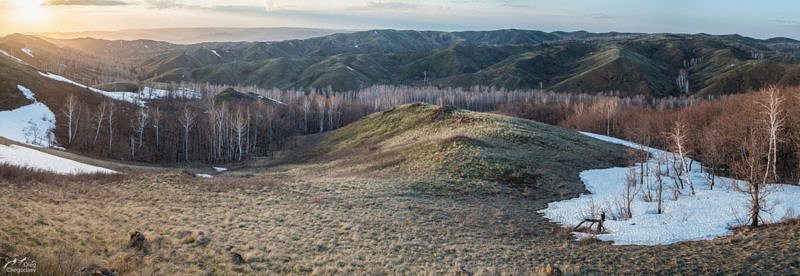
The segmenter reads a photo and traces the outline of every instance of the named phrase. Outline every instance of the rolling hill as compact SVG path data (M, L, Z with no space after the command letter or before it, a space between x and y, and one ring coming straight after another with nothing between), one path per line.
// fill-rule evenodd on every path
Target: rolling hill
M307 28L296 28L277 28L168 28L146 29L133 29L106 31L62 32L33 33L39 35L53 38L64 39L83 38L90 37L107 40L146 40L163 41L178 44L193 44L207 42L227 42L250 41L279 41L293 39L302 39L340 33L349 32L345 30Z
M414 102L370 115L365 118L323 136L306 152L298 160L327 163L344 170L342 175L367 175L373 177L397 177L410 179L417 188L431 193L468 192L489 192L496 189L518 191L531 191L541 196L561 196L583 192L583 186L578 179L578 171L592 167L609 167L623 164L628 157L623 147L591 138L574 131L532 121L499 115L466 111L448 106L438 106Z
M275 43L257 43L240 46L229 45L213 52L222 54L213 57L211 50L177 50L152 58L141 63L151 81L189 81L256 85L266 88L288 88L331 87L335 90L353 90L376 84L458 86L482 85L510 89L528 89L537 88L567 92L586 92L591 93L615 91L620 93L659 96L678 95L685 92L675 84L681 70L687 70L691 95L711 95L737 93L771 84L792 85L799 84L797 42L792 40L759 40L736 36L653 34L619 34L553 33L513 30L449 33L381 30Z
M331 88L338 91L353 90L379 84L406 85L432 85L446 87L488 86L506 89L539 89L575 93L613 92L626 95L673 96L686 94L687 90L678 86L676 81L683 73L688 81L688 94L701 96L738 93L772 84L787 85L800 85L800 42L786 38L760 40L737 35L552 32L508 30L456 32L375 30L275 42L213 42L185 45L150 40L114 41L89 38L69 39L47 39L16 34L0 39L0 48L30 62L20 49L32 49L34 53L55 53L41 57L35 66L52 68L64 64L71 66L69 71L87 82L102 76L104 83L118 81L178 82L183 81L230 85L253 85L265 88ZM65 62L63 57L74 57ZM119 75L120 79L108 80Z

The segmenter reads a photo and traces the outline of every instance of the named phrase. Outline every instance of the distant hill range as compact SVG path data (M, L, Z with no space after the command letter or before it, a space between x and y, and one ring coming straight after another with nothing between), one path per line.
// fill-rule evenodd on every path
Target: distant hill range
M118 72L136 72L139 81L166 82L188 81L221 84L254 85L266 88L311 88L340 90L353 90L377 84L465 87L477 85L508 89L538 89L576 93L614 92L625 95L675 96L688 94L702 96L738 93L772 84L787 85L800 85L800 42L787 38L757 39L735 35L560 32L548 32L509 29L505 30L457 32L373 30L275 42L211 42L183 45L150 40L114 41L89 38L71 39L43 39L22 35L10 35L0 40L0 47L27 61L28 57L16 48L27 47L35 52L48 52L47 48L70 49L78 56L93 56L100 60L124 61L125 67Z
M350 32L346 30L307 28L278 27L276 28L169 28L147 29L135 29L100 31L66 32L48 32L31 34L60 39L84 38L88 37L107 40L149 40L162 41L177 44L192 44L208 42L273 41L279 41L295 39L303 39L339 33Z

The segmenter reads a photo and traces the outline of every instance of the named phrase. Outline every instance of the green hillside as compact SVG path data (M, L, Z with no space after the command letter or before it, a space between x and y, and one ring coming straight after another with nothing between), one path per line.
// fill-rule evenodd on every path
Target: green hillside
M225 61L200 61L199 56L184 51L152 59L143 65L155 76L152 81L188 80L223 84L236 83L271 88L290 88L331 87L336 90L353 90L375 84L459 86L483 85L509 89L526 89L539 88L557 91L593 93L615 91L625 94L665 96L682 94L675 82L681 68L689 72L690 93L700 95L739 93L769 84L798 85L796 76L798 53L782 49L796 42L785 40L764 41L738 36L639 34L544 33L531 31L502 30L491 32L472 32L450 33L401 31L375 31L336 35L308 40L276 43L257 43L229 51ZM730 65L756 60L752 53L762 54L765 65L738 68Z
M689 93L698 96L738 93L772 84L799 85L800 41L784 38L762 40L737 35L608 33L572 32L550 32L508 29L508 30L456 32L379 30L337 34L307 39L272 42L206 43L190 45L177 45L154 41L108 41L93 39L49 40L17 34L0 39L0 48L20 54L23 47L33 48L37 58L21 57L38 68L60 66L62 56L78 56L66 64L72 66L69 71L85 80L94 80L100 71L107 75L124 75L133 72L137 81L160 82L205 82L224 85L253 85L265 88L331 88L338 91L353 90L377 84L404 85L433 85L447 87L489 86L508 89L539 89L575 93L596 93L613 91L625 95L677 96L685 93L675 83L681 71L688 72ZM118 65L93 68L103 60L126 61Z
M396 176L410 178L421 189L432 192L444 192L491 189L497 185L503 189L531 190L545 194L566 191L570 193L584 191L578 180L578 171L594 167L606 167L621 164L626 155L623 147L593 139L573 131L532 121L491 114L466 111L447 106L443 107L420 103L414 103L400 106L374 114L331 133L322 138L318 144L307 153L307 158L321 162L335 161L336 166L349 168L348 173L364 174L374 176Z

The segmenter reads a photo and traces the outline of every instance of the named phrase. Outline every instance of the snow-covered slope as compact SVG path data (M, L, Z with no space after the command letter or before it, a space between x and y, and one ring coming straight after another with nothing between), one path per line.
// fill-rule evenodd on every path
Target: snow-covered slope
M85 88L93 92L98 93L110 98L117 100L129 102L141 106L145 106L144 101L134 97L130 94L135 94L137 93L121 92L111 92L105 91L87 86L76 82L59 75L54 74L50 73L39 72L40 75L54 80L63 82L67 83L83 88Z
M24 63L22 64L26 63L22 60L12 55L5 51L0 49L0 54L1 54L11 59L17 61L15 62Z
M34 57L35 57L30 49L24 48L21 49L21 50L28 55L33 58Z
M18 166L64 174L95 173L101 173L112 174L117 172L104 168L89 165L53 155L29 148L16 145L0 145L0 163L10 164Z
M748 214L747 200L743 194L734 191L730 184L735 180L719 177L712 191L699 162L694 162L689 176L695 187L696 195L691 197L687 188L673 201L673 181L671 177L663 176L663 214L657 214L657 202L644 202L641 191L631 205L632 218L625 220L610 220L603 223L608 233L596 235L599 240L612 241L619 245L633 244L644 245L668 244L688 240L706 240L732 233L728 228L737 225L739 221L745 221ZM623 195L626 173L630 168L613 168L583 171L580 176L590 194L584 194L577 198L550 203L547 208L540 211L548 219L566 226L575 226L590 215L592 211L606 210L607 214L624 206ZM783 187L767 197L768 205L773 207L772 212L763 214L765 221L776 222L796 210L800 211L800 187L791 185L783 185ZM595 134L583 133L588 136L638 149L639 145L627 141ZM658 166L653 157L668 153L657 149L644 148L652 154L647 164L652 170ZM656 182L654 175L650 174L649 181L652 192L655 196ZM663 170L668 169L665 164Z
M18 84L17 88L30 100L34 100L33 104L23 106L13 110L7 111L0 111L0 135L9 139L17 142L41 146L49 146L53 138L51 130L55 127L55 115L47 106L40 102L36 101L34 94L32 91Z
M101 94L105 96L116 100L129 102L144 107L145 105L145 100L159 99L173 95L177 97L191 99L201 97L197 92L188 89L182 88L176 91L172 92L165 90L146 87L139 93L135 92L111 92L89 87L66 78L62 76L51 73L38 72L40 75L55 80L71 84L79 87L88 89L93 92Z

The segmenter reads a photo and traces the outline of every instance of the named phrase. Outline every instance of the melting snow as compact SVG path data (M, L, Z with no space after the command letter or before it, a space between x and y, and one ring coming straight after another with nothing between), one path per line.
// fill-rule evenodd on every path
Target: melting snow
M50 73L39 72L39 74L45 77L55 80L72 84L79 87L88 89L93 92L98 93L110 98L117 100L129 102L141 106L145 106L145 102L134 96L138 93L126 92L111 92L105 91L87 86L73 81L61 76Z
M3 163L47 171L63 174L94 173L99 173L112 174L117 172L104 168L89 165L53 155L29 148L16 145L0 145L0 163Z
M1 53L6 56L20 63L25 63L24 61L12 55L5 51L0 49L0 53Z
M17 87L23 94L27 99L34 101L36 101L34 94L32 91L20 85L17 85Z
M224 172L228 170L227 168L217 167L213 167L213 169L217 172Z
M22 48L21 50L31 57L36 57L33 55L31 50L26 48Z
M11 140L32 145L49 146L54 137L51 131L55 126L55 115L47 106L42 103L36 101L33 92L19 84L17 87L27 98L35 101L33 104L23 106L13 110L5 111L0 111L0 135Z
M195 176L203 178L211 178L214 177L208 174L198 174Z
M718 176L712 191L699 162L694 162L689 175L696 191L696 196L692 197L687 186L677 200L673 200L672 193L673 179L662 175L663 191L662 214L656 214L657 202L645 202L641 197L642 191L631 204L632 218L627 220L607 220L604 224L608 233L596 235L599 240L612 241L618 245L636 244L641 245L669 244L682 241L697 240L707 240L732 233L728 228L736 225L738 221L745 221L748 214L747 200L743 194L734 191L730 185L734 180ZM551 203L544 209L540 211L548 219L566 226L573 227L589 216L591 209L604 209L614 210L617 204L624 204L622 195L625 188L625 175L629 168L616 167L612 168L582 171L580 177L590 194L582 194L577 198ZM768 222L776 222L796 210L800 211L800 186L784 185L779 190L767 197L768 205L774 207L773 212L761 214ZM621 144L630 147L639 148L638 144L597 134L583 133L588 136L613 143ZM645 148L654 157L668 153L657 149ZM655 178L651 172L649 180L655 197ZM647 161L651 170L657 166L656 160L651 158Z

